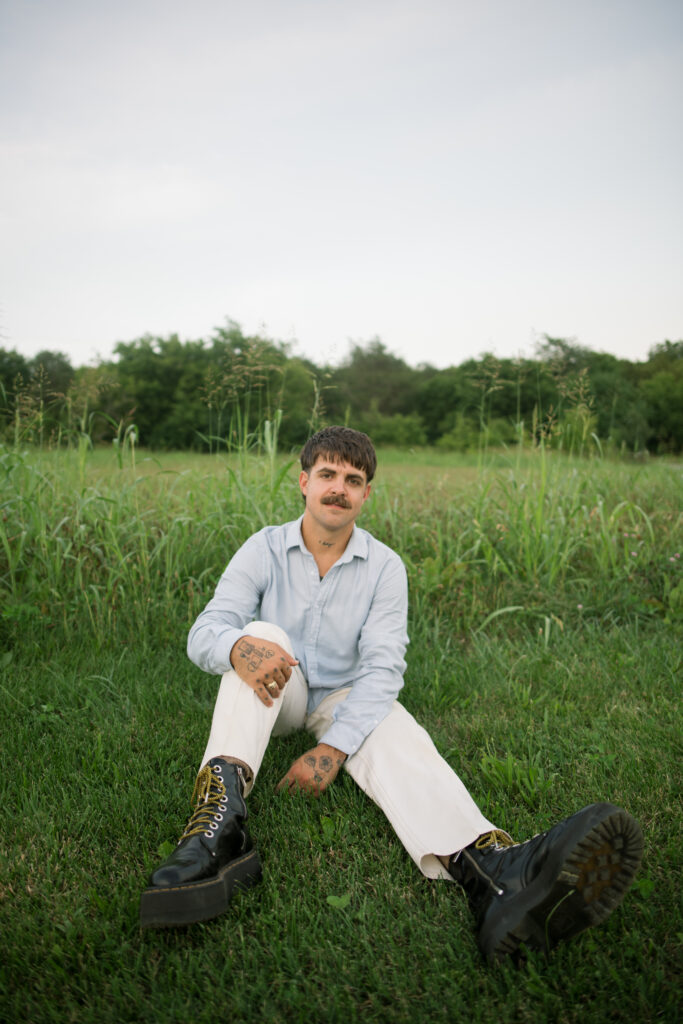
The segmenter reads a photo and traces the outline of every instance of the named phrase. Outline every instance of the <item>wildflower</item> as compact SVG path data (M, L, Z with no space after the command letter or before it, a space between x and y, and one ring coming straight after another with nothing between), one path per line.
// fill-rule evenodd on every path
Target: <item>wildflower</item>
M577 605L577 609L580 610L584 609L583 608L583 604L582 603L578 603Z
M635 551L631 551L631 556L633 557L637 557L637 552Z

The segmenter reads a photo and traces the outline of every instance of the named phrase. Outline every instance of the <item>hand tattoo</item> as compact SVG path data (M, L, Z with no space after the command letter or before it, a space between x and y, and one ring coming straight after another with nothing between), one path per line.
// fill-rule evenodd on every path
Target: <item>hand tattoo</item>
M293 793L299 787L311 794L317 796L324 791L334 778L346 759L347 755L329 746L332 753L326 753L327 744L321 744L322 750L318 747L305 753L293 764L290 770L280 782L277 787L277 791L286 790Z
M266 646L257 646L245 638L242 638L237 645L238 654L242 659L247 661L247 666L250 671L257 671L263 660L273 656L275 652Z
M304 756L303 760L314 772L314 781L317 783L324 781L325 776L329 774L335 767L339 769L344 762L344 758L338 758L335 766L332 758L327 755L323 755L318 758L311 754Z

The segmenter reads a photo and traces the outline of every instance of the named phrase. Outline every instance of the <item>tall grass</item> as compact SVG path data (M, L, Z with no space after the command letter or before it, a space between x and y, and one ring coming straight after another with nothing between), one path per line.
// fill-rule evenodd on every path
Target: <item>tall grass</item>
M274 430L265 429L266 458L218 457L197 460L203 471L174 466L174 457L141 456L131 444L125 464L120 449L90 453L88 474L84 476L81 452L58 450L44 454L1 450L2 498L0 502L0 591L4 628L21 636L27 623L70 635L86 627L96 642L102 642L114 628L128 630L134 635L158 622L193 617L215 580L205 583L206 572L212 572L257 527L282 516L282 507L295 505L291 486L288 499L280 495L290 463L276 460Z
M683 487L680 468L664 463L650 464L587 462L541 451L467 474L455 456L443 457L437 466L389 463L366 507L360 523L401 553L408 568L414 622L436 618L462 637L512 615L516 625L559 626L568 621L650 619L680 620L683 604L681 577ZM296 465L277 456L273 429L266 433L266 455L149 456L129 448L125 462L120 451L90 451L84 466L83 451L26 452L0 449L0 595L5 639L21 640L26 628L68 636L85 631L100 644L116 629L131 632L188 624L207 599L225 562L257 527L299 516L301 509Z
M415 611L430 609L464 635L513 610L516 620L531 621L540 616L561 626L564 620L649 618L658 615L671 620L680 619L683 482L681 470L662 464L640 466L630 463L574 460L542 450L478 469L474 478L454 464L435 476L421 467L405 468L380 495L373 512L373 529L401 553L408 566ZM456 486L461 475L470 481L464 489Z

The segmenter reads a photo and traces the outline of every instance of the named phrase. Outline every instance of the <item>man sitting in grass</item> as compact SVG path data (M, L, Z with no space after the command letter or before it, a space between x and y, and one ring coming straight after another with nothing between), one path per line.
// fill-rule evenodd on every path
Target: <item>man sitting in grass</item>
M521 944L542 951L605 919L621 901L640 863L644 841L638 824L627 812L607 803L592 805L521 845L485 818L423 728L397 701L406 665L407 579L400 556L355 525L376 470L376 453L367 435L339 425L321 430L303 446L299 483L306 507L300 520L256 532L231 559L211 600L190 630L187 653L201 669L222 676L208 743L196 785L196 807L174 852L153 874L140 902L142 926L176 926L209 919L225 911L235 886L251 886L261 878L260 860L247 830L246 798L254 785L270 736L304 728L315 737L315 745L292 764L277 789L320 796L343 767L384 813L423 875L461 883L476 915L480 948L490 961L517 953Z

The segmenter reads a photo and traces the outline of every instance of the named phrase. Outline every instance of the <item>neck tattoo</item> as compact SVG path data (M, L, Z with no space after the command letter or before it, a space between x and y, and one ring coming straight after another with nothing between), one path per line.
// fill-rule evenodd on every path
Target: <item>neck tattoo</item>
M331 547L333 546L332 542L328 542L322 540L318 542L323 546L327 547Z

